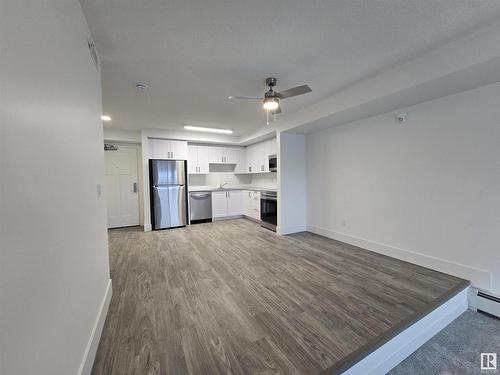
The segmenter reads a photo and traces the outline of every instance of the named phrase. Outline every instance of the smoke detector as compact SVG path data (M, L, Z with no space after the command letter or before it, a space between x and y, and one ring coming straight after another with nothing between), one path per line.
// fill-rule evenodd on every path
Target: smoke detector
M400 124L402 124L406 123L407 119L407 113L405 112L401 113L399 113L396 118L397 118L397 122Z
M142 92L143 92L150 88L149 84L141 82L137 83L136 82L135 86L138 90Z

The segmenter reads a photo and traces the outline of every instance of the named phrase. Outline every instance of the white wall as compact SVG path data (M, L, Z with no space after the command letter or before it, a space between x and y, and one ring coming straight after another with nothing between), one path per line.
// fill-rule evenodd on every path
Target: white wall
M138 131L132 130L127 130L112 128L103 128L103 134L104 140L113 142L134 143L141 144L141 132L137 130Z
M59 375L78 374L109 280L105 203L104 197L98 196L96 186L103 183L103 138L101 120L101 91L99 75L90 57L87 45L89 33L78 1L3 0L1 4L0 33L1 62L0 69L0 135L1 185L0 320L0 374L5 375Z
M306 173L306 136L302 134L278 133L278 149L279 151L278 160L278 225L277 232L283 235L306 230L306 195L307 183L305 179Z
M276 189L277 187L277 173L267 173L265 174L252 174L251 177L251 185L256 187L263 188Z
M395 122L396 111L307 135L307 222L309 230L358 245L402 259L470 279L479 287L500 293L500 105L500 84L494 84L403 109L409 114L407 122L403 127Z

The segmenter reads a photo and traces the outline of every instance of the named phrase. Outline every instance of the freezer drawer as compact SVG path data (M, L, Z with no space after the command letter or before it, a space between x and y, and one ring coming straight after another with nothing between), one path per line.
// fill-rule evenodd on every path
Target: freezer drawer
M212 201L210 192L191 192L190 195L190 205L191 223L207 222L212 220Z
M154 225L153 229L161 229L186 225L187 218L186 213L185 186L181 185L171 185L167 186L157 186L153 187L153 203Z

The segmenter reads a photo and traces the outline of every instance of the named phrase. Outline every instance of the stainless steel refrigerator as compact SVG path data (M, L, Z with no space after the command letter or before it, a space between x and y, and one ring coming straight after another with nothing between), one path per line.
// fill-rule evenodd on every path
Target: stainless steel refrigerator
M186 161L162 160L150 159L149 162L151 197L151 217L153 230L184 226L187 224L187 198L186 175Z

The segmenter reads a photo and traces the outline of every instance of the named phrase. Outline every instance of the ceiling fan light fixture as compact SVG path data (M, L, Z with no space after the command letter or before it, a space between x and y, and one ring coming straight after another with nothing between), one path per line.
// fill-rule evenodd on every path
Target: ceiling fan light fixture
M279 101L277 98L273 97L267 97L269 98L265 98L263 102L263 106L266 111L271 111L276 110L279 106Z

